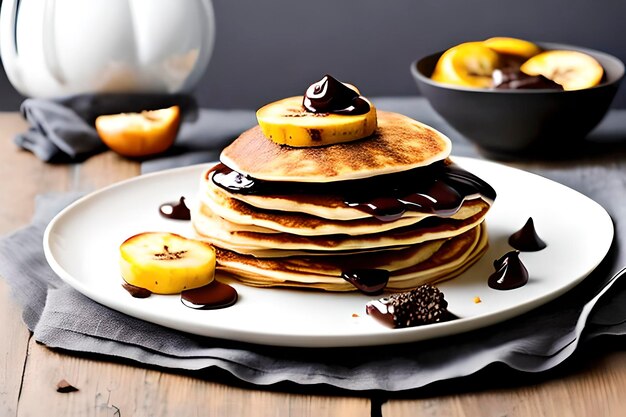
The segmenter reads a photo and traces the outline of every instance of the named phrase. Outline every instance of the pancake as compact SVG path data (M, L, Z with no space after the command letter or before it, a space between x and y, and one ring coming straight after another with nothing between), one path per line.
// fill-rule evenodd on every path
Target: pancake
M286 195L258 195L238 193L229 193L217 185L212 181L213 167L211 167L203 174L200 186L200 198L203 199L214 196L218 196L235 199L257 208L285 212L297 212L304 213L332 220L354 220L369 217L367 213L353 208L347 207L339 196L316 195L312 194Z
M203 175L200 187L200 198L202 202L221 216L229 218L236 222L244 223L233 219L233 215L226 215L226 211L238 210L249 211L248 207L267 211L278 212L276 216L288 216L293 212L302 213L329 220L339 220L343 221L369 218L373 216L363 211L346 205L344 195L331 193L323 194L304 193L284 194L279 195L273 194L265 194L259 195L229 192L216 184L212 179L215 174L213 166ZM434 213L427 213L411 210L407 210L401 217L420 217L415 222L427 217L434 215ZM487 204L492 204L491 200L480 194L468 196L466 200L482 199ZM457 218L468 217L465 207L461 207L459 213L453 213L450 217ZM240 205L231 199L240 201L244 205Z
M241 247L237 248L237 253L253 256L259 258L282 258L296 256L321 257L326 257L330 255L345 255L355 254L376 253L382 251L402 250L411 247L411 245L407 245L403 246L399 246L376 248L368 248L355 250L335 251L331 254L327 251L297 250L273 249L258 249Z
M238 254L234 252L218 249L216 253L218 261L218 269L231 275L248 285L266 287L270 286L308 288L330 291L354 291L355 287L342 278L342 272L356 266L385 269L390 270L390 278L386 289L390 291L401 291L418 286L426 282L431 283L453 278L471 266L485 252L487 245L487 235L484 223L458 236L446 240L430 242L400 251L383 252L377 256L365 255L353 255L345 257L330 257L322 259L302 257L271 259L262 259Z
M372 136L359 140L320 147L294 148L280 145L266 138L261 131L260 127L256 126L243 133L221 153L220 159L225 165L238 172L256 178L269 181L283 181L317 183L350 180L400 172L429 165L434 162L445 159L450 154L451 142L447 137L430 127L400 114L382 111L378 111L378 128Z
M302 236L313 236L337 234L358 235L377 233L412 225L435 215L432 213L426 214L407 211L405 216L393 221L382 221L372 216L366 218L347 221L329 220L324 218L296 212L283 212L271 210L259 209L241 201L229 197L224 193L218 193L209 192L208 195L200 195L201 205L199 216L208 216L215 215L232 223L228 229L230 231L238 231L237 225L241 226L240 231L254 231L270 233L280 232L296 234ZM488 204L480 199L465 201L460 209L449 218L461 220L472 216L486 208ZM251 230L249 226L254 226L258 230Z
M280 258L259 258L238 254L237 252L221 249L217 250L220 265L224 266L239 263L253 264L273 271L286 271L305 274L335 276L340 277L343 270L358 269L379 269L383 268L389 271L401 270L425 261L435 253L447 240L441 239L410 246L400 250L387 250L365 254L360 252L344 255L329 255L321 257L303 255Z
M388 247L417 244L425 241L451 237L462 233L474 227L482 222L488 210L488 206L474 215L462 220L458 220L435 217L427 219L415 226L409 226L396 229L391 232L376 233L356 236L342 235L303 236L286 233L276 233L270 234L246 231L236 232L229 232L218 227L220 217L206 211L203 216L196 217L193 222L193 226L199 238L214 244L220 247L236 251L246 249L272 249L279 248L285 250L341 251Z

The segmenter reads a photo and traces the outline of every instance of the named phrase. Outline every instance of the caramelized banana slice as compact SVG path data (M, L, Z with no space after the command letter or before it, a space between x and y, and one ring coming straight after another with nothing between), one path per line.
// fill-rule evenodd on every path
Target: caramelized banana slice
M576 90L588 88L598 85L601 81L604 73L602 66L592 57L584 53L567 50L550 50L539 54L531 58L522 64L521 71L532 76L541 75L563 86L563 90Z
M277 143L297 147L305 147L320 146L356 140L367 137L374 133L377 127L376 110L374 106L370 104L370 109L366 114L350 115L327 113L310 113L303 106L303 96L296 96L273 102L259 109L256 114L259 125L264 135L269 139Z
M493 37L483 41L484 45L498 53L518 56L526 59L531 57L540 53L541 49L535 44L529 41L508 37Z
M120 267L123 278L128 283L137 287L144 288L158 294L176 294L188 289L196 288L209 284L214 278L216 263L215 251L209 244L171 233L155 232L145 232L133 236L124 241L120 247Z
M443 83L468 87L489 88L492 84L492 73L494 69L498 67L499 58L497 53L493 50L487 47L481 42L467 42L448 49L440 58L432 75L433 80Z

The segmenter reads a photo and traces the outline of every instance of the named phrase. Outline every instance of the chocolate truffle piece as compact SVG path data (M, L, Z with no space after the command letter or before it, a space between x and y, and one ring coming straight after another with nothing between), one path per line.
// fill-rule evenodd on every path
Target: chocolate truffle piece
M366 313L379 321L385 325L394 328L400 328L417 326L445 321L448 316L447 308L448 304L444 298L444 294L437 288L427 284L425 284L413 290L370 301L366 306Z

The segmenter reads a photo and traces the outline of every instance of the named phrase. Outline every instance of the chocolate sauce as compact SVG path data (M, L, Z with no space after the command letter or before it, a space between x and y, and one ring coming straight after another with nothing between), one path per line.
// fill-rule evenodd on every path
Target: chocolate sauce
M499 89L542 89L563 90L563 87L559 84L549 79L542 75L532 76L526 74L520 71L519 68L509 67L494 70L492 75L494 88Z
M186 306L190 308L204 310L225 308L235 304L238 298L237 291L230 285L215 280L210 283L202 287L183 291L181 294L181 302Z
M162 216L167 218L177 220L190 220L191 216L189 208L185 205L185 197L181 196L178 203L164 203L159 207L159 211Z
M353 270L342 271L342 277L356 287L357 289L365 294L372 295L378 294L382 292L388 283L390 275L389 271L382 269L353 269Z
M548 246L537 234L532 217L529 217L525 225L521 229L510 236L508 240L509 244L514 248L521 251L529 251L529 252L542 250Z
M519 251L512 251L507 253L500 258L494 261L495 272L489 277L488 282L489 287L499 290L510 290L524 286L528 281L529 276L526 268L519 258Z
M370 111L370 106L369 102L353 89L329 75L325 75L321 80L311 85L306 91L303 100L303 105L308 112L315 113L329 113L351 115L365 114Z
M213 183L230 192L255 195L281 195L308 194L322 196L334 196L340 198L345 205L367 213L383 221L392 221L398 219L407 211L413 211L445 217L455 214L467 198L480 195L490 202L496 199L496 192L491 186L481 179L449 161L440 161L427 166L399 173L382 175L365 179L340 181L328 183L305 183L268 181L260 180L241 174L221 164L215 165L213 177Z
M126 282L125 281L122 285L122 286L132 297L141 299L146 298L152 295L151 291L147 289L135 286Z

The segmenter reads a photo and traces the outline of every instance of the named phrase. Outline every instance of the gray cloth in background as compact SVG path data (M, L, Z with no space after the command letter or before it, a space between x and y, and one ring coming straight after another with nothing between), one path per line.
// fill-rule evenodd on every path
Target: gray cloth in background
M289 381L299 384L324 384L355 391L375 389L397 391L419 388L434 382L470 375L490 364L500 362L520 371L538 372L552 368L570 357L580 344L600 335L624 335L626 331L626 279L610 281L610 277L626 264L626 194L624 190L626 159L613 156L611 165L603 157L590 155L573 160L545 163L515 163L521 166L564 183L594 199L605 207L613 217L616 229L616 242L604 262L581 284L556 300L507 322L463 334L422 342L380 347L321 349L286 348L254 345L196 336L175 331L130 317L93 302L60 281L45 262L41 241L46 224L60 209L75 199L77 195L49 195L39 197L32 224L0 240L0 274L8 280L15 297L24 309L24 319L36 339L50 347L69 351L95 353L161 367L194 371L194 375L203 376L216 367L225 370L241 380L260 385ZM378 108L399 111L437 127L453 139L454 154L477 156L476 150L450 128L420 99L375 99ZM611 119L617 135L596 136L612 145L624 143L626 135L626 112ZM150 162L144 171L186 164L185 153L176 158ZM253 122L253 112L230 113L232 126ZM216 115L214 121L218 127L224 113L207 111L206 116Z
M152 172L175 167L185 166L218 160L221 149L230 143L242 132L250 128L256 124L256 118L254 112L243 110L215 110L199 109L196 119L182 125L176 142L173 148L165 154L143 161L140 168L142 173Z
M196 119L197 106L194 98L187 95L142 94L102 94L100 95L81 95L69 96L56 99L44 99L28 98L21 104L21 111L29 126L28 130L17 135L14 140L18 146L33 153L41 160L53 163L79 162L107 149L94 128L95 119L101 115L157 109L180 105L183 125Z

